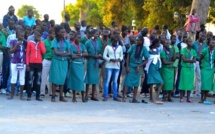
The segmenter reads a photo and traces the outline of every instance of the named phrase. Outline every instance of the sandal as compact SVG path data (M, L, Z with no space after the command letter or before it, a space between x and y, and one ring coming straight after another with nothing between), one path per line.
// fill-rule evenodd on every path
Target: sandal
M171 99L166 100L169 102L175 102Z
M184 102L184 100L182 99L180 99L180 102Z
M77 102L77 100L76 99L72 99L72 102Z
M126 102L126 99L124 98L122 98L122 102Z
M60 96L59 101L63 102L67 102L68 101L63 98L65 97Z
M107 100L107 98L104 98L103 101L106 102Z
M135 99L132 100L129 100L130 103L139 103L141 102Z
M149 103L144 100L142 100L142 103L148 104L146 103Z
M211 105L213 103L211 102L206 100L202 103L206 105Z
M162 104L164 103L158 100L157 101L156 99L155 104Z
M190 99L187 100L188 103L192 103L192 100Z
M51 101L52 102L56 102L55 97L56 96L52 96Z

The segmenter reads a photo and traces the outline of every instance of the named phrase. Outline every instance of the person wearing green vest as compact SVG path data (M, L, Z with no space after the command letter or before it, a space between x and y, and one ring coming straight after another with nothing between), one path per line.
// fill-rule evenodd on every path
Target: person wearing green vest
M215 40L211 39L208 39L207 44L210 46L208 47L203 49L201 53L200 59L201 73L201 82L202 80L201 89L201 99L199 103L210 104L212 104L212 102L206 100L209 91L212 90L214 78L214 67L215 55L214 48L215 44Z
M174 66L173 66L176 59L176 54L175 50L176 51L174 46L170 48L170 44L169 40L165 40L165 43L162 45L164 46L163 50L162 50L160 55L162 63L161 74L162 78L164 82L163 89L162 87L163 91L162 90L163 94L163 100L164 102L168 101L169 102L173 102L173 100L171 98L174 87L174 82L175 78L174 71ZM168 93L168 98L166 101L166 93Z
M6 38L4 34L4 32L3 34L0 30L0 73L2 77L2 71L3 57L3 52L1 51L5 50L6 46Z
M196 61L197 54L195 50L193 49L192 48L192 41L189 37L186 42L187 43L187 47L183 48L181 52L181 57L182 59L181 64L182 70L181 68L180 81L179 85L180 95L180 102L184 102L183 98L184 94L184 91L187 91L187 102L190 103L193 101L190 98L190 94L193 89L194 91L194 64Z

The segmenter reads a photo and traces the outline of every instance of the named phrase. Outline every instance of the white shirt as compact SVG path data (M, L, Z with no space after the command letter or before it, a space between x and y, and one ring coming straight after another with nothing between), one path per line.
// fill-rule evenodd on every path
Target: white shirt
M7 48L10 48L10 43L11 41L16 39L16 34L12 34L8 36L6 44L7 44Z
M187 47L187 44L183 42L181 44L181 50L186 47Z
M143 44L149 52L150 49L149 46L150 46L151 42L150 44L150 39L147 37L143 37L144 39L144 44Z
M106 68L116 69L120 69L120 62L117 62L113 63L115 62L110 62L110 59L120 59L121 62L123 59L123 50L121 46L119 44L117 47L107 46L105 48L103 55L104 60L108 61L106 63Z

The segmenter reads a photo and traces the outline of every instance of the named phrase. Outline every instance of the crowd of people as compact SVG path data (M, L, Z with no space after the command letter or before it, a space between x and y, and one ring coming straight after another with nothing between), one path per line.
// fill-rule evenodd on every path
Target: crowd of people
M138 88L141 87L141 96L149 96L150 101L160 105L164 102L173 102L172 96L179 96L179 101L184 102L183 98L186 96L186 102L191 103L191 98L194 94L201 97L199 103L209 104L213 103L207 100L208 92L213 90L214 78L214 65L215 55L214 49L215 41L212 32L206 31L204 24L197 28L199 18L193 10L186 24L187 29L178 29L171 35L166 24L160 30L158 25L151 29L138 27L138 32L133 32L131 27L123 25L118 29L117 24L114 20L109 28L102 23L99 24L98 28L88 25L85 20L74 23L74 30L69 26L70 16L65 14L65 22L56 25L54 20L49 21L49 17L46 13L42 21L34 18L33 10L29 10L26 16L22 19L18 19L14 13L14 7L10 6L8 12L3 19L3 24L0 29L0 62L1 84L1 93L5 94L10 93L7 99L11 100L16 93L20 92L20 99L30 101L33 93L35 92L36 100L42 101L41 98L50 96L51 102L56 102L56 91L59 91L59 101L66 102L67 93L72 93L72 102L77 102L76 95L80 93L83 102L87 102L90 97L92 101L99 101L98 93L102 91L103 101L107 101L112 97L114 101L122 102L126 102L126 98L133 97L129 102L134 103L141 103L137 98ZM27 98L22 94L25 90L27 94ZM162 102L158 96L162 94ZM142 100L143 104L148 101Z

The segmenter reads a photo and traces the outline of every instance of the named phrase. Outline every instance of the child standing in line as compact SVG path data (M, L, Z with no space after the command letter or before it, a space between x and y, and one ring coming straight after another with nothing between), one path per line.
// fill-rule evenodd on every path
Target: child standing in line
M158 49L160 45L160 43L159 38L158 40L157 38L153 40L151 46L150 44L150 48L149 52L150 56L148 60L148 62L145 69L147 72L147 84L151 85L150 86L150 101L153 102L155 102L157 104L162 104L161 100L160 102L159 99L159 95L161 91L161 89L163 85L163 81L160 74L161 63L159 51ZM153 89L153 85L158 85L158 88L156 96L156 100L154 101L153 100L153 95L152 97Z
M215 56L214 49L215 41L210 39L209 39L207 43L210 46L202 50L200 59L201 71L201 78L202 82L201 89L201 99L199 103L210 104L211 104L211 102L206 100L208 93L212 88L213 87L214 73L214 64Z
M166 99L166 93L168 93L168 97L167 101L172 102L174 101L171 98L172 93L174 86L174 69L173 65L176 58L175 49L176 48L172 47L170 49L170 44L169 40L165 40L165 43L162 45L164 45L164 49L162 51L160 55L161 55L162 66L161 71L161 75L163 79L164 83L163 90L163 100L165 103Z
M190 103L193 101L190 98L190 93L193 89L194 91L194 64L196 61L196 57L197 55L194 49L192 49L192 41L189 37L186 42L187 42L187 47L183 48L181 52L181 57L182 59L181 64L182 70L181 68L180 81L179 85L180 95L180 102L184 102L183 98L184 92L185 91L187 91L187 102Z

